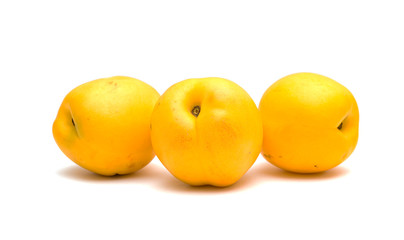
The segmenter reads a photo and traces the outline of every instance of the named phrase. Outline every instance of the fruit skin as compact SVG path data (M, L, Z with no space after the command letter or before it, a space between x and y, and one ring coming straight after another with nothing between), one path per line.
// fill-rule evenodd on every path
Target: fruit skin
M252 99L242 88L233 82L222 78L208 77L210 78L198 78L185 80L171 86L159 99L152 114L151 127L152 144L157 156L165 167L178 179L188 184L196 186L201 185L210 185L222 187L231 185L240 179L253 164L260 153L262 142L262 124L259 111ZM195 110L195 105L200 107L199 116Z
M312 173L325 171L338 165L348 158L355 148L358 140L359 118L358 107L354 97L349 90L337 82L327 77L312 73L295 73L280 79L267 89L262 98L259 106L262 116L264 132L262 155L272 164L286 170L299 173Z
M159 93L149 85L137 79L119 76L90 81L77 87L67 94L61 105L53 125L53 135L57 144L64 154L74 162L86 169L99 174L109 176L119 174L126 174L134 172L147 165L155 156L152 147L150 137L150 119L153 108L159 97Z

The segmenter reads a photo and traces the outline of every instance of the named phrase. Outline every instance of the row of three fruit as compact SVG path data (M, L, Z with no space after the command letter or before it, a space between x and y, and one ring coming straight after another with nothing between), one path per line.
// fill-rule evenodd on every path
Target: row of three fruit
M247 92L233 82L222 78L206 78L190 79L174 84L161 96L151 86L137 79L126 77L114 77L95 80L81 85L70 92L63 101L53 126L53 135L60 149L73 161L82 167L96 173L108 176L135 172L148 164L154 157L154 152L165 167L178 179L192 185L228 186L239 180L254 163L260 152L269 161L277 166L290 171L307 173L325 171L338 165L350 155L355 147L358 135L358 109L355 100L350 92L340 84L324 76L310 73L299 73L290 75L277 81L266 91L261 100L259 111Z

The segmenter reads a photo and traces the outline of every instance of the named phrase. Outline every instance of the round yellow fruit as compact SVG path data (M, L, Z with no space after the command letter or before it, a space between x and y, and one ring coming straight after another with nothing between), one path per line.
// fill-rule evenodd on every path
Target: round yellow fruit
M321 172L335 167L348 158L355 148L358 140L359 116L358 107L354 97L349 90L337 82L327 77L312 73L296 73L280 79L267 89L262 98L259 107L262 117L264 133L262 155L271 163L285 170L301 173L310 173Z
M152 148L150 136L150 119L153 108L160 94L153 88L140 80L128 77L115 76L117 77L106 78L90 81L75 88L64 98L53 125L53 135L56 142L65 155L77 164L86 169L99 174L109 176L119 174L126 174L134 172L147 165L155 156Z
M257 107L249 95L239 86L233 82L225 79L212 77L185 80L170 87L159 99L152 114L151 127L152 144L157 156L165 167L178 179L191 185L199 185L228 186L239 180L254 163L260 152L262 141L262 124L259 112Z

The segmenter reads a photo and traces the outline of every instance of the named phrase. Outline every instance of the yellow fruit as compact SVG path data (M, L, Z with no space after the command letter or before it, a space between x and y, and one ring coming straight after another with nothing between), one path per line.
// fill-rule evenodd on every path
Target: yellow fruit
M133 78L117 76L116 77L106 78L90 81L75 88L64 98L53 125L53 135L57 144L66 156L82 167L96 173L107 176L119 174L127 174L137 171L149 163L154 157L150 137L150 119L153 108L159 96L158 92L146 83Z
M255 104L248 94L235 83L225 79L211 78L187 79L172 86L159 98L152 115L151 126L152 143L157 156L166 168L178 179L191 185L229 186L239 180L253 164L259 154L262 143L262 124L259 112Z
M349 90L337 82L324 76L312 73L296 73L280 79L267 89L262 98L259 107L262 115L264 134L262 154L269 162L285 170L301 173L312 173L325 171L338 165L348 158L355 148L358 139L359 113L357 103Z

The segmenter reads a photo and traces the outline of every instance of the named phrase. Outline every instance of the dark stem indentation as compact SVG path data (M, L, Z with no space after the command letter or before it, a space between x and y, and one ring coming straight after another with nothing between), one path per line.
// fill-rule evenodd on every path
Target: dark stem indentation
M192 109L191 113L196 117L198 117L198 116L200 112L200 106L196 106Z
M342 129L343 123L342 121L339 126L337 127L340 131Z
M75 123L72 117L71 121L72 119L72 123L75 128Z

